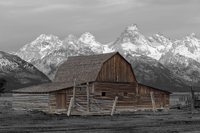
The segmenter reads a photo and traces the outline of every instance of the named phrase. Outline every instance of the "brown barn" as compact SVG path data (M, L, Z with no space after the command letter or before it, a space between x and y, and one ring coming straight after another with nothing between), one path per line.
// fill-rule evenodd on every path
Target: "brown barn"
M48 83L29 87L16 90L13 91L13 109L17 109L34 110L41 110L51 112L62 110L68 111L67 110L69 107L71 97L74 97L73 103L72 113L76 111L98 112L107 110L112 109L115 98L117 95L118 99L116 106L116 110L119 111L137 110L144 109L152 109L152 103L151 99L150 92L153 92L157 109L169 109L169 92L140 84L137 83L135 76L130 63L125 60L118 52L113 53L103 54L97 55L83 56L79 56L69 57L67 61L60 66L52 83Z

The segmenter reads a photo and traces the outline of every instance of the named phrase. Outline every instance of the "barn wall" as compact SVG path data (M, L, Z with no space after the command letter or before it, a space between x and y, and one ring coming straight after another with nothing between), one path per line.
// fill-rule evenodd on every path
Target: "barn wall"
M49 106L49 94L13 94L12 104L12 108L16 110L39 110L48 111L49 109L48 104Z
M139 84L137 90L138 94L137 99L137 108L140 109L152 109L152 104L151 99L150 92L153 92L154 94L155 104L156 102L156 108L159 109L169 109L169 93L161 90L156 89L143 85Z
M63 102L61 104L65 102L65 107L61 108L64 109L68 109L70 102L72 96L73 98L73 87L66 89L52 93L51 93L49 97L50 101L50 111L57 111L55 110L59 109L59 102ZM79 87L76 87L76 102L79 102L77 103L84 107L87 107L87 94L84 90ZM93 91L92 88L92 83L89 87L90 93L91 96ZM62 95L64 94L65 96L65 98L62 96L62 98L60 98L58 97ZM85 90L88 90L86 89L88 88L84 87Z
M103 65L100 71L96 81L99 82L97 81L110 82L136 82L135 78L132 71L131 65L124 60L119 54L117 54L115 55L103 64Z

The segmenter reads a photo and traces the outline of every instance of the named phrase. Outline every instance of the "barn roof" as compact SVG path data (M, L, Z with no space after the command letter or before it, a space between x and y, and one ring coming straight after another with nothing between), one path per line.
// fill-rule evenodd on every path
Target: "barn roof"
M95 81L99 73L104 62L111 58L114 55L118 53L119 52L112 52L114 53L103 54L84 56L75 56L69 57L67 61L61 65L58 69L54 79L53 82L65 82L74 81L75 77L77 81L89 82L94 81Z
M11 92L18 93L49 93L64 89L71 87L74 85L74 82L66 82L62 83L58 82L54 82L50 83L46 83L32 86L19 89L15 90L14 90ZM79 82L79 84L82 84L82 82Z

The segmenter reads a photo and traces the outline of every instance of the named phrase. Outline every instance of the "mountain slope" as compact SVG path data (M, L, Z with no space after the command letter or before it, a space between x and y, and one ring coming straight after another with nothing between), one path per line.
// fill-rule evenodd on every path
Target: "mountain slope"
M31 64L23 60L17 56L15 55L13 55L0 51L0 78L4 78L7 82L6 89L5 91L7 92L12 90L24 87L42 83L51 82L49 78L44 74L41 72Z
M156 60L150 57L144 56L134 56L134 57L129 54L129 55L126 56L126 58L131 64L133 68L136 78L139 83L143 84L157 88L160 88L172 91L175 90L180 90L187 89L187 86L180 80L176 78L174 78L170 70L168 70L165 66L161 64Z
M189 35L188 35L185 37L183 39L174 41L171 48L164 54L163 54L159 60L159 62L167 67L172 72L175 77L181 80L189 85L194 85L199 86L200 84L200 40L196 38L195 34L193 33Z

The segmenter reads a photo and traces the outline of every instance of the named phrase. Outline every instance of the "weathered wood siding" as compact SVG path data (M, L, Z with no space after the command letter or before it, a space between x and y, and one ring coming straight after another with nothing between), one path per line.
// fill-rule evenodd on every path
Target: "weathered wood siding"
M132 71L132 69L131 65L124 60L120 55L117 54L115 55L103 64L103 65L100 71L96 81L111 82L136 82L134 75Z
M151 99L150 92L153 92L154 93L154 97L156 105L156 108L159 109L169 109L169 93L164 91L152 88L144 85L138 84L137 91L138 92L137 95L137 109L152 109L152 104Z
M66 89L52 93L50 93L50 99L49 97L50 101L50 111L56 111L58 109L66 109L67 111L71 98L72 96L73 98L73 87ZM82 106L86 107L87 105L87 96L85 91L84 93L84 90L79 87L76 87L76 101ZM92 93L92 85L88 88L90 88L90 93ZM87 89L85 88L84 88L85 90Z
M37 110L48 111L49 109L49 94L13 94L12 104L12 108L16 110Z
M94 96L95 99L110 100L114 100L117 95L118 97L118 102L117 100L116 110L134 110L136 105L134 99L136 91L136 83L127 84L117 83L109 83L95 82L94 87L95 87ZM102 96L102 92L105 92L105 96Z

